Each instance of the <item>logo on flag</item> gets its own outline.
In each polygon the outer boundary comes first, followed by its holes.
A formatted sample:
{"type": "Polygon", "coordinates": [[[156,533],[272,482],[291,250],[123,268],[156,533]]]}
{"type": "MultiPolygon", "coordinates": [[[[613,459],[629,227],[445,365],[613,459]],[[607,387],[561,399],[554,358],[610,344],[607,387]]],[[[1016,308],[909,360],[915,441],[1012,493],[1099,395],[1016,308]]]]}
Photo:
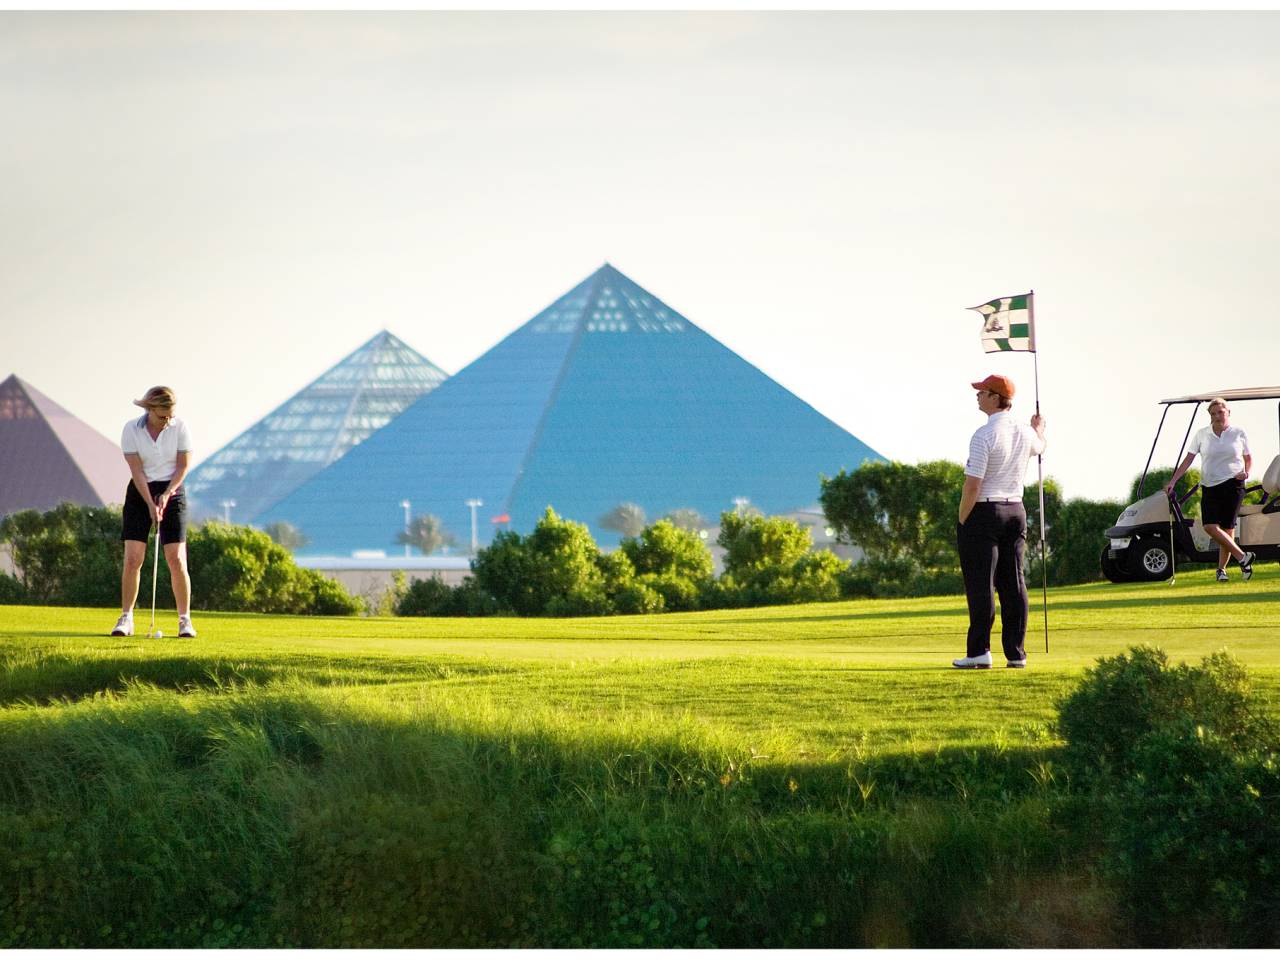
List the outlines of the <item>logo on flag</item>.
{"type": "Polygon", "coordinates": [[[1007,351],[1035,352],[1033,293],[1022,295],[1000,298],[969,309],[975,310],[983,315],[984,321],[981,337],[984,351],[988,353],[1007,351]]]}

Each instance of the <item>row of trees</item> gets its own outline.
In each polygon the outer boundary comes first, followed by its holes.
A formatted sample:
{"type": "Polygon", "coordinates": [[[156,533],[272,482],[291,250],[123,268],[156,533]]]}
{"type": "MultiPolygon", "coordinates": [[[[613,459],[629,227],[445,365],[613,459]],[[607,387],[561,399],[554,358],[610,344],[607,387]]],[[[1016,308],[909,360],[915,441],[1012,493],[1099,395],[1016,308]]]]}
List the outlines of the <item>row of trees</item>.
{"type": "MultiPolygon", "coordinates": [[[[866,557],[852,572],[848,590],[855,596],[919,595],[963,590],[956,549],[956,525],[964,474],[961,464],[941,460],[914,464],[891,462],[866,463],[856,470],[821,479],[821,502],[825,515],[842,542],[858,544],[866,557]]],[[[1141,474],[1133,479],[1126,502],[1065,497],[1059,484],[1051,478],[1044,482],[1046,541],[1045,562],[1049,584],[1064,585],[1100,579],[1099,557],[1104,541],[1103,531],[1115,523],[1124,506],[1144,495],[1159,491],[1170,480],[1172,469],[1150,471],[1143,486],[1141,474]]],[[[1028,519],[1027,572],[1029,579],[1041,579],[1041,554],[1039,548],[1040,511],[1038,486],[1034,484],[1024,487],[1023,500],[1028,519]]],[[[1199,471],[1191,469],[1179,480],[1177,491],[1183,498],[1200,483],[1199,471]]],[[[1192,515],[1198,510],[1199,491],[1188,499],[1185,510],[1192,515]]]]}
{"type": "Polygon", "coordinates": [[[561,518],[550,507],[529,535],[501,531],[489,546],[479,551],[472,564],[473,574],[461,585],[453,588],[433,579],[412,582],[397,610],[406,615],[474,615],[497,614],[564,616],[649,613],[840,599],[849,565],[827,551],[814,551],[808,530],[785,518],[726,512],[721,515],[718,543],[725,551],[723,574],[715,578],[711,553],[698,533],[664,519],[642,529],[636,536],[624,538],[616,552],[601,552],[584,524],[561,518]]]}
{"type": "MultiPolygon", "coordinates": [[[[711,553],[700,535],[705,522],[690,510],[640,528],[611,553],[601,552],[585,525],[558,516],[549,508],[530,535],[504,530],[472,560],[473,575],[457,588],[431,579],[396,588],[393,600],[373,605],[378,609],[416,615],[593,615],[691,610],[835,600],[845,597],[909,596],[959,592],[963,589],[955,546],[956,516],[963,479],[963,467],[947,460],[916,464],[875,462],[821,481],[821,504],[840,541],[861,546],[865,559],[852,566],[826,550],[814,551],[808,530],[789,520],[748,511],[722,513],[717,543],[724,551],[723,574],[714,577],[711,553]]],[[[121,563],[119,509],[63,505],[44,514],[29,510],[0,519],[0,542],[8,543],[19,577],[0,576],[0,601],[109,606],[117,602],[121,563]]],[[[295,566],[286,547],[298,548],[306,539],[285,523],[263,532],[213,521],[193,530],[187,542],[191,565],[198,578],[197,603],[200,608],[288,613],[353,613],[367,606],[330,579],[295,566]]],[[[1056,586],[1098,579],[1102,531],[1115,522],[1123,503],[1066,498],[1051,478],[1045,482],[1048,581],[1056,586]]],[[[1023,491],[1029,522],[1028,577],[1040,579],[1038,493],[1034,484],[1023,491]]],[[[1159,491],[1172,471],[1152,471],[1143,492],[1159,491]]],[[[439,531],[427,521],[409,533],[422,536],[424,550],[439,531]]],[[[1183,495],[1200,481],[1193,469],[1179,483],[1183,495]]],[[[159,604],[172,603],[167,577],[160,578],[159,604]]],[[[1198,509],[1194,496],[1187,504],[1188,513],[1198,509]]],[[[1129,498],[1138,499],[1136,477],[1129,498]]]]}

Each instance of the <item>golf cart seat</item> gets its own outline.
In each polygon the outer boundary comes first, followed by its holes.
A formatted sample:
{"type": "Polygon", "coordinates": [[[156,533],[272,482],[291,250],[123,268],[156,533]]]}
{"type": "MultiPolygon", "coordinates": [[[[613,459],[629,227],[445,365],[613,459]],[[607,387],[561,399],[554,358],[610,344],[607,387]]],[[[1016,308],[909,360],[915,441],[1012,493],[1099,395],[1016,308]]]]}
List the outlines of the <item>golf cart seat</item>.
{"type": "Polygon", "coordinates": [[[1250,491],[1260,489],[1265,493],[1266,498],[1263,503],[1243,505],[1240,509],[1240,515],[1248,515],[1275,512],[1280,509],[1280,455],[1276,456],[1262,477],[1260,485],[1251,487],[1250,491]]]}

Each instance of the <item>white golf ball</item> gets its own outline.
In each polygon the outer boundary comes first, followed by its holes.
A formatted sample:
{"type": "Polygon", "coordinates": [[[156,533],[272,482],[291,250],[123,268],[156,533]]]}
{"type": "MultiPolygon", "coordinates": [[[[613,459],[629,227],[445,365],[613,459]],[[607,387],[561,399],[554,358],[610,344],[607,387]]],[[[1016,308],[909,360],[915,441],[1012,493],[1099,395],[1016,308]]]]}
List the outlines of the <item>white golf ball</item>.
{"type": "Polygon", "coordinates": [[[162,630],[157,630],[155,634],[156,639],[157,638],[163,638],[164,635],[162,630]]]}

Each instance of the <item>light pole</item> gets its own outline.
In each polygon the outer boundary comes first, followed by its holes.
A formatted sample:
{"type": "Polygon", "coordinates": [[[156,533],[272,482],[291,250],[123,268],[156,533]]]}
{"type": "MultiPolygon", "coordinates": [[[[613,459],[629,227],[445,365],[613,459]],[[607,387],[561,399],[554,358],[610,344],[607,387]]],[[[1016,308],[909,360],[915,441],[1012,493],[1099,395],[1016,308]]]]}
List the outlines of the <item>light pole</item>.
{"type": "Polygon", "coordinates": [[[230,524],[230,512],[237,504],[234,499],[225,499],[220,502],[223,508],[224,518],[224,523],[230,524]]]}
{"type": "Polygon", "coordinates": [[[410,528],[411,522],[410,517],[411,507],[411,503],[407,498],[399,502],[404,511],[404,531],[406,539],[404,546],[404,553],[405,557],[410,557],[410,546],[407,541],[410,535],[410,528]]]}
{"type": "Polygon", "coordinates": [[[478,547],[477,508],[483,505],[483,501],[478,498],[472,498],[465,501],[471,512],[471,555],[475,557],[478,547]]]}
{"type": "Polygon", "coordinates": [[[746,506],[751,502],[748,497],[740,496],[733,498],[736,514],[740,516],[744,514],[746,506]]]}

